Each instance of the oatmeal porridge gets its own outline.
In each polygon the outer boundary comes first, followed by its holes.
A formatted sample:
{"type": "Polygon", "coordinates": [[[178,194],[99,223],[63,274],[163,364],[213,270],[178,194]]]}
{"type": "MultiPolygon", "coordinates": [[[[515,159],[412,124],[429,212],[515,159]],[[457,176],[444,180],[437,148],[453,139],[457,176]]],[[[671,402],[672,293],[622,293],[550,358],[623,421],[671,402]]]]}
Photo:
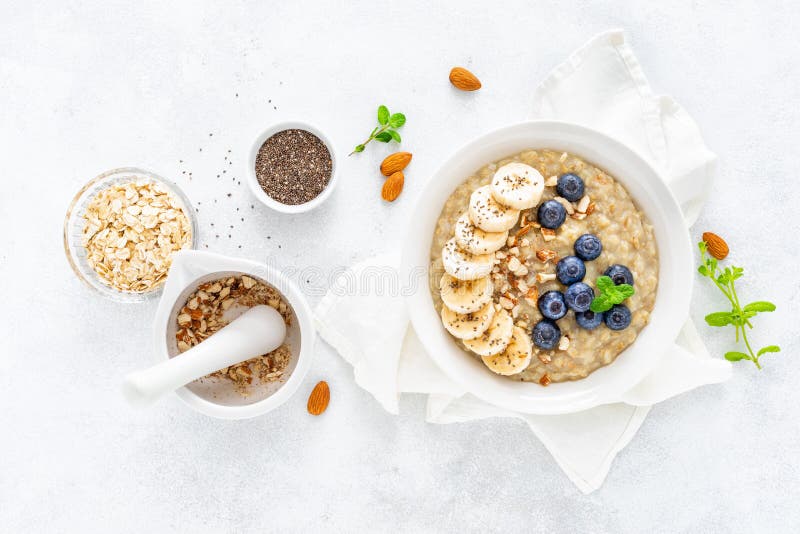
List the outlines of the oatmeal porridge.
{"type": "Polygon", "coordinates": [[[437,222],[431,252],[430,290],[445,327],[468,355],[480,358],[491,371],[514,379],[546,384],[580,379],[615,360],[647,324],[654,305],[658,280],[658,254],[652,226],[621,184],[607,173],[575,155],[545,149],[529,150],[487,165],[468,178],[448,197],[437,222]]]}

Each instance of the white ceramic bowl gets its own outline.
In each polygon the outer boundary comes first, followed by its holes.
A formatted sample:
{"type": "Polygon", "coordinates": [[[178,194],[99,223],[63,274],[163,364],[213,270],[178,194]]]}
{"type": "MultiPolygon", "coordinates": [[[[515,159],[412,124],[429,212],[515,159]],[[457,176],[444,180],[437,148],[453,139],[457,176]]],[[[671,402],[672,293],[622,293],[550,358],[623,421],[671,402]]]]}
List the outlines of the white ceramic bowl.
{"type": "Polygon", "coordinates": [[[297,286],[276,269],[261,263],[200,251],[181,251],[175,256],[156,315],[154,326],[154,344],[157,362],[179,354],[175,338],[176,327],[175,318],[189,295],[205,282],[225,277],[244,274],[263,281],[278,290],[293,310],[292,324],[287,328],[287,341],[292,353],[282,381],[252,386],[250,397],[243,397],[236,392],[232,383],[226,380],[212,380],[196,381],[178,389],[176,393],[185,403],[198,412],[221,419],[244,419],[262,415],[280,406],[296,392],[311,366],[316,335],[309,306],[297,286]]]}
{"type": "Polygon", "coordinates": [[[290,121],[273,124],[261,133],[255,140],[250,150],[248,160],[247,181],[253,194],[265,205],[279,212],[290,214],[306,212],[319,206],[330,196],[337,182],[337,165],[334,147],[329,138],[318,128],[311,124],[299,121],[290,121]],[[305,130],[317,136],[325,145],[330,153],[331,161],[331,177],[324,190],[317,196],[306,203],[294,205],[284,204],[274,199],[267,194],[260,185],[256,177],[255,166],[257,155],[264,142],[276,133],[289,129],[298,129],[305,130]]]}
{"type": "Polygon", "coordinates": [[[534,414],[553,414],[570,413],[617,401],[621,395],[642,380],[673,343],[688,315],[694,270],[691,244],[678,203],[662,178],[643,158],[623,144],[594,130],[568,123],[549,121],[530,121],[495,130],[468,143],[450,156],[428,182],[412,215],[403,252],[403,267],[406,280],[421,272],[427,272],[430,260],[429,254],[435,225],[445,201],[459,184],[483,165],[531,148],[549,148],[574,153],[605,170],[623,184],[653,225],[659,253],[659,281],[655,305],[648,326],[642,330],[634,343],[611,364],[599,369],[583,380],[551,384],[547,387],[513,380],[492,373],[477,358],[469,357],[444,329],[434,307],[427,280],[419,281],[407,301],[413,326],[428,353],[446,374],[472,394],[490,403],[507,409],[534,414]]]}

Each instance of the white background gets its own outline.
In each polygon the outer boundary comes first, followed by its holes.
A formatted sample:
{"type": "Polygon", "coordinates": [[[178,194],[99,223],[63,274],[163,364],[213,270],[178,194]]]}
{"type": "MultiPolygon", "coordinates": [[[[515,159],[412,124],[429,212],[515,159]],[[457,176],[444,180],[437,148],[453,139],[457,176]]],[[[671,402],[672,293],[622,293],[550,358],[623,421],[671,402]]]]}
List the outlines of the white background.
{"type": "MultiPolygon", "coordinates": [[[[2,289],[0,364],[0,531],[347,531],[796,532],[800,526],[800,445],[797,322],[800,287],[797,281],[799,71],[798,8],[788,2],[530,2],[460,1],[447,6],[423,2],[215,2],[54,2],[4,1],[0,7],[0,285],[2,289]],[[85,182],[106,169],[129,165],[149,168],[176,181],[199,206],[200,247],[273,263],[283,268],[315,266],[328,270],[400,245],[404,222],[427,178],[446,154],[479,133],[528,117],[533,88],[556,65],[597,31],[625,27],[655,90],[672,94],[697,120],[720,162],[713,196],[691,236],[711,228],[729,239],[732,260],[747,268],[739,293],[744,299],[770,298],[780,310],[756,321],[755,343],[783,345],[782,354],[766,357],[762,373],[748,363],[736,364],[732,381],[692,392],[656,406],[632,444],[618,456],[603,488],[587,497],[578,492],[522,422],[497,420],[442,426],[423,423],[424,398],[405,397],[400,418],[391,416],[353,382],[350,368],[320,341],[313,368],[296,397],[275,412],[252,421],[222,422],[193,413],[173,397],[146,412],[129,409],[118,392],[122,375],[151,362],[150,329],[156,302],[128,307],[104,300],[77,281],[64,260],[60,228],[69,200],[85,182]],[[327,205],[312,214],[283,217],[257,205],[244,185],[245,156],[253,137],[273,121],[298,118],[315,122],[335,140],[342,181],[327,205]],[[371,145],[365,154],[346,159],[347,152],[369,132],[379,103],[407,114],[403,147],[415,153],[401,198],[391,206],[380,202],[378,165],[388,147],[371,145]],[[330,382],[333,398],[325,415],[314,419],[305,412],[306,395],[320,378],[330,382]],[[476,94],[457,94],[446,81],[453,65],[469,66],[485,84],[476,94]],[[233,166],[222,159],[230,148],[233,166]]],[[[721,296],[700,282],[695,289],[692,314],[697,318],[724,305],[721,296]]],[[[715,356],[733,348],[732,332],[713,332],[701,323],[700,329],[715,356]]],[[[327,282],[299,280],[315,304],[327,282]]]]}

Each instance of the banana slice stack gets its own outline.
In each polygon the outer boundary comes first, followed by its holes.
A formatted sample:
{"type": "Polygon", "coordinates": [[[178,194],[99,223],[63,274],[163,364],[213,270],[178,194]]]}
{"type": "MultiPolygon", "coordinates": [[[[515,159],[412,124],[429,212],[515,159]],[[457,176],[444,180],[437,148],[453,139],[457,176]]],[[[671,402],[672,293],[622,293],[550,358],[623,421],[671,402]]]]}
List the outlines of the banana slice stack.
{"type": "Polygon", "coordinates": [[[447,331],[462,342],[465,347],[480,356],[487,367],[497,374],[512,375],[521,372],[530,364],[532,353],[531,341],[524,329],[515,326],[510,314],[493,301],[494,286],[491,277],[496,252],[506,244],[509,230],[517,224],[521,210],[532,208],[539,203],[544,187],[544,178],[535,168],[515,161],[497,170],[490,184],[477,189],[471,194],[468,211],[459,217],[455,225],[454,236],[443,246],[442,257],[445,272],[439,284],[443,303],[441,318],[447,331]]]}

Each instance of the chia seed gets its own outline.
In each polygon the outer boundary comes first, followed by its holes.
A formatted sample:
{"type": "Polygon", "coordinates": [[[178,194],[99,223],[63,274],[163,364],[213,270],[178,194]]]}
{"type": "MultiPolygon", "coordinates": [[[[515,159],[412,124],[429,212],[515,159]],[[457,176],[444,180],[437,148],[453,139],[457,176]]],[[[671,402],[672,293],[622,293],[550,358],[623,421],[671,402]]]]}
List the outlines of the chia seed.
{"type": "Polygon", "coordinates": [[[332,175],[332,160],[329,150],[319,138],[310,132],[298,129],[288,129],[274,134],[263,143],[256,158],[255,169],[258,182],[267,195],[279,202],[289,205],[303,204],[318,196],[325,189],[332,175]]]}

